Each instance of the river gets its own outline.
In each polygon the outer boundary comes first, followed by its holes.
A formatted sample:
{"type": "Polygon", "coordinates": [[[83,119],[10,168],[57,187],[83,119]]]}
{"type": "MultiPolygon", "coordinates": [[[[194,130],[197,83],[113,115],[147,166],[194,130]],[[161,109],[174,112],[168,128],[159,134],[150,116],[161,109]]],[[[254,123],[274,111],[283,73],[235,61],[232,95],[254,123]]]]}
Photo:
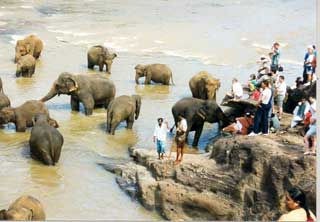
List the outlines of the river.
{"type": "MultiPolygon", "coordinates": [[[[139,94],[143,98],[140,116],[131,131],[125,130],[125,124],[121,124],[114,137],[105,133],[106,112],[103,108],[95,110],[93,116],[87,117],[82,113],[70,112],[69,97],[61,95],[47,102],[50,114],[60,125],[59,131],[63,134],[65,141],[59,165],[52,167],[46,167],[31,159],[28,150],[29,129],[26,133],[16,133],[12,124],[6,125],[0,132],[0,208],[7,208],[9,203],[23,194],[28,194],[36,197],[44,204],[48,219],[143,219],[150,220],[159,218],[156,213],[144,210],[137,202],[133,201],[118,188],[113,176],[96,164],[104,161],[104,157],[121,158],[128,158],[127,150],[128,146],[136,146],[148,149],[154,148],[152,136],[157,117],[165,117],[172,126],[171,106],[179,99],[191,95],[188,86],[189,79],[199,71],[206,70],[222,80],[217,99],[219,102],[230,87],[232,78],[236,77],[245,84],[249,75],[257,70],[256,61],[262,53],[267,53],[274,41],[280,41],[282,48],[282,62],[287,83],[291,84],[302,71],[301,65],[307,45],[315,43],[315,0],[267,0],[263,1],[251,0],[151,0],[147,1],[113,0],[50,1],[38,0],[0,0],[0,76],[4,84],[5,93],[10,97],[12,106],[17,106],[28,100],[41,98],[50,88],[53,82],[61,72],[86,73],[90,74],[98,71],[87,71],[86,53],[89,47],[96,44],[103,44],[113,49],[118,55],[113,64],[111,79],[115,82],[117,89],[117,96],[127,94],[139,94]],[[38,35],[44,42],[44,50],[37,63],[35,75],[29,79],[15,77],[14,50],[15,41],[31,33],[38,35]],[[175,86],[145,85],[136,85],[134,81],[134,66],[140,63],[164,63],[169,65],[173,71],[175,86]]],[[[206,124],[199,145],[201,151],[213,135],[212,125],[206,124]]]]}

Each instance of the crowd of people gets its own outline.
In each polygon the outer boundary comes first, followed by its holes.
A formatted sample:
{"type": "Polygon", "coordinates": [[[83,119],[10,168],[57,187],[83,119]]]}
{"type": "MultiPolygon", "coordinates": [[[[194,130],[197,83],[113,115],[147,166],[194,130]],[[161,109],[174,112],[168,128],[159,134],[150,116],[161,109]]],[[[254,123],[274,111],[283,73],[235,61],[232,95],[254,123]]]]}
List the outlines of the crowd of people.
{"type": "MultiPolygon", "coordinates": [[[[236,118],[234,123],[222,129],[224,133],[238,134],[251,136],[263,135],[267,136],[269,133],[279,131],[280,127],[280,122],[283,115],[283,105],[286,97],[288,85],[285,80],[285,76],[279,73],[284,70],[280,63],[280,44],[275,42],[267,56],[262,55],[258,61],[259,67],[256,74],[251,74],[247,83],[247,87],[249,91],[250,99],[258,101],[256,112],[249,111],[242,117],[236,118]]],[[[293,128],[302,123],[305,125],[305,134],[304,138],[305,146],[305,155],[316,155],[316,101],[314,97],[302,98],[293,112],[293,117],[290,128],[293,128]]],[[[304,58],[302,78],[297,76],[296,83],[291,89],[302,87],[311,84],[316,78],[315,74],[317,61],[316,60],[317,57],[316,46],[307,46],[307,52],[304,58]]],[[[164,159],[166,136],[169,131],[168,122],[163,123],[163,119],[159,117],[158,122],[155,128],[153,140],[156,144],[159,159],[164,159]]],[[[183,148],[185,144],[185,138],[187,127],[187,121],[180,115],[175,140],[177,147],[177,156],[175,162],[178,163],[182,161],[183,155],[183,148]]],[[[239,100],[244,98],[244,88],[237,78],[232,78],[231,92],[226,94],[227,99],[239,100]]]]}

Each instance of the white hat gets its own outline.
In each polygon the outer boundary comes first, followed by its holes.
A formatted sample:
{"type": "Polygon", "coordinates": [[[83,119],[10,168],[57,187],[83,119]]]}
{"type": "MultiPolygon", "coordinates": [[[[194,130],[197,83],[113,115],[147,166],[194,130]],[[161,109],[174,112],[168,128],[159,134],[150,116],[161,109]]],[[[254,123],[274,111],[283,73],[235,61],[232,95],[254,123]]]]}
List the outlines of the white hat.
{"type": "Polygon", "coordinates": [[[313,45],[308,45],[307,48],[308,49],[314,50],[313,45]]]}

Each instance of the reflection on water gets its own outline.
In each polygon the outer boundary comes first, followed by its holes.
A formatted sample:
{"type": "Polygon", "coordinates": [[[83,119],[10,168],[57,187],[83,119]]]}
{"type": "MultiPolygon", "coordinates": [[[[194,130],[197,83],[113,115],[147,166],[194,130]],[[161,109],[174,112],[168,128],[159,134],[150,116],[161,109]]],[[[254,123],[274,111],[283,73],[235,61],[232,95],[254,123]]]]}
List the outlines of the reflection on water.
{"type": "MultiPolygon", "coordinates": [[[[230,87],[232,78],[236,76],[242,83],[246,82],[249,74],[256,72],[257,66],[255,62],[261,53],[265,53],[274,40],[284,43],[282,52],[287,83],[291,83],[301,71],[300,61],[305,50],[305,46],[314,42],[315,36],[313,1],[283,1],[277,0],[257,1],[253,0],[241,1],[235,0],[225,1],[221,0],[179,1],[125,1],[109,0],[107,5],[105,1],[7,1],[1,0],[0,5],[0,73],[4,86],[4,91],[9,97],[13,107],[19,106],[27,100],[42,98],[50,89],[53,83],[62,72],[82,73],[107,75],[105,73],[87,69],[87,49],[92,45],[103,44],[114,49],[118,56],[114,61],[112,68],[112,74],[107,76],[116,84],[116,96],[138,94],[142,96],[142,105],[139,119],[133,124],[133,130],[127,130],[125,122],[121,123],[113,136],[105,134],[106,114],[105,109],[96,109],[91,117],[84,115],[82,105],[80,112],[71,112],[70,97],[65,95],[57,96],[46,103],[51,117],[57,120],[65,140],[60,161],[56,166],[48,167],[30,158],[28,144],[30,129],[23,133],[16,133],[14,125],[9,124],[0,129],[0,209],[5,208],[14,200],[23,194],[34,195],[44,204],[48,219],[142,219],[149,220],[158,218],[154,213],[146,211],[118,188],[113,175],[98,167],[96,163],[106,160],[102,157],[115,158],[128,158],[127,147],[132,146],[155,150],[155,145],[152,141],[153,132],[157,117],[163,117],[169,121],[169,126],[174,125],[170,107],[179,99],[191,95],[188,84],[189,79],[200,70],[206,70],[221,80],[221,87],[217,93],[218,103],[230,87]],[[38,35],[44,42],[44,49],[32,78],[15,78],[16,66],[13,62],[15,41],[31,33],[38,35]],[[151,64],[160,63],[168,64],[173,72],[174,86],[148,85],[136,85],[134,67],[138,64],[151,64]],[[265,34],[266,27],[274,27],[265,34]]],[[[199,142],[200,152],[215,134],[213,124],[206,124],[199,142]]],[[[170,150],[173,135],[169,134],[166,151],[170,150]]],[[[194,133],[190,133],[189,141],[193,139],[194,133]]]]}

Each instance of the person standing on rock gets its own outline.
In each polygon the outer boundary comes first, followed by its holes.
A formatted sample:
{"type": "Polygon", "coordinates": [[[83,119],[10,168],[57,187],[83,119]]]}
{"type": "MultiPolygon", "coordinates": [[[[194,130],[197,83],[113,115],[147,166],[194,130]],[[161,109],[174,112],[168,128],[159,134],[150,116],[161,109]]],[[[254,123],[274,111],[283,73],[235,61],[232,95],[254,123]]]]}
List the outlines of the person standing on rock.
{"type": "Polygon", "coordinates": [[[300,189],[295,187],[293,187],[286,192],[286,205],[288,209],[290,212],[286,214],[284,214],[277,220],[280,221],[308,221],[306,222],[316,221],[316,218],[309,208],[306,197],[305,193],[300,189]]]}
{"type": "Polygon", "coordinates": [[[153,138],[153,142],[157,144],[158,160],[163,159],[165,151],[165,148],[167,133],[170,131],[167,120],[163,125],[164,120],[162,119],[164,118],[159,118],[157,119],[158,123],[155,127],[154,132],[153,138]]]}
{"type": "Polygon", "coordinates": [[[283,102],[285,98],[287,89],[287,86],[285,82],[285,78],[282,74],[281,76],[280,74],[278,82],[276,83],[276,87],[277,103],[279,110],[279,120],[281,120],[283,113],[283,102]]]}
{"type": "Polygon", "coordinates": [[[247,136],[254,136],[258,135],[261,131],[262,127],[262,134],[267,135],[268,135],[268,115],[272,107],[272,100],[273,94],[272,96],[272,91],[269,87],[269,82],[268,80],[264,80],[261,85],[262,91],[257,108],[257,110],[255,114],[254,121],[253,132],[252,132],[247,136]],[[261,128],[260,127],[261,124],[261,128]]]}
{"type": "Polygon", "coordinates": [[[277,72],[279,68],[280,51],[280,44],[277,42],[275,42],[272,47],[271,50],[270,55],[269,53],[271,60],[271,64],[270,68],[273,75],[274,76],[277,72]]]}
{"type": "Polygon", "coordinates": [[[177,153],[175,162],[176,164],[180,163],[183,159],[183,151],[185,144],[186,139],[187,123],[186,119],[184,118],[181,115],[178,117],[179,119],[177,126],[177,130],[176,133],[175,140],[177,147],[177,153]]]}

